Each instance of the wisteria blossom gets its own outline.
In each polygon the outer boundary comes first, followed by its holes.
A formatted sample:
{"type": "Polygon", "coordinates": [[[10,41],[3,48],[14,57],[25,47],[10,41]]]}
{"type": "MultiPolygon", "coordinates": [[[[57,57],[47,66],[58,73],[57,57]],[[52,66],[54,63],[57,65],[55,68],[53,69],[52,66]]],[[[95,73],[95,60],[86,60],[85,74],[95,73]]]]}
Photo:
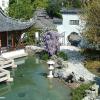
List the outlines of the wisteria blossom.
{"type": "Polygon", "coordinates": [[[59,38],[59,34],[57,32],[51,31],[46,32],[43,37],[43,38],[45,45],[46,48],[45,48],[49,55],[51,56],[57,53],[57,52],[60,48],[59,38]]]}

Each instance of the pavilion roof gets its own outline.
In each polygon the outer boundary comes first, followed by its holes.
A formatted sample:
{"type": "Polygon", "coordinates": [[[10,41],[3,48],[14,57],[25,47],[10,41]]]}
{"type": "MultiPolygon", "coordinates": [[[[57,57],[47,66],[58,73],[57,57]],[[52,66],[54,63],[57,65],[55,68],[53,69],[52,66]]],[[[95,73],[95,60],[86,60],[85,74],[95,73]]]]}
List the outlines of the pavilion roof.
{"type": "Polygon", "coordinates": [[[34,24],[35,24],[34,18],[31,19],[27,21],[16,20],[10,17],[9,17],[6,15],[5,14],[1,8],[0,11],[0,32],[9,31],[15,31],[24,30],[30,27],[34,24]]]}
{"type": "Polygon", "coordinates": [[[82,13],[82,10],[73,8],[71,9],[62,8],[61,11],[61,13],[66,14],[77,14],[82,13]]]}
{"type": "Polygon", "coordinates": [[[53,21],[54,20],[50,18],[47,14],[45,9],[37,9],[34,14],[35,14],[35,22],[36,20],[35,26],[36,28],[43,29],[56,30],[56,26],[53,21]]]}

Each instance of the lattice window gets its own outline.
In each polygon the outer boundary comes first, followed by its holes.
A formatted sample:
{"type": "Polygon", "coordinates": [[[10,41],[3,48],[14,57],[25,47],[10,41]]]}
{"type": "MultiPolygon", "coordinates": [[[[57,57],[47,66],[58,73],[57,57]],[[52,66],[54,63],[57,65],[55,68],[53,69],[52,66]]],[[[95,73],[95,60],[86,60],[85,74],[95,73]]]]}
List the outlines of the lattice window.
{"type": "Polygon", "coordinates": [[[79,20],[70,20],[70,25],[79,25],[79,20]]]}

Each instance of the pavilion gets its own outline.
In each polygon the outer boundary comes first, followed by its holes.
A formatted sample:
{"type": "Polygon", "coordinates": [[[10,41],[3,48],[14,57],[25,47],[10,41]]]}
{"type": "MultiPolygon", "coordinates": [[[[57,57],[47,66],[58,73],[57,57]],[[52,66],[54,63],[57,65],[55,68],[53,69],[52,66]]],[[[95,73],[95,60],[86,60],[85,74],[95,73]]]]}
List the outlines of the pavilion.
{"type": "Polygon", "coordinates": [[[33,18],[27,21],[16,20],[12,18],[7,16],[7,14],[6,16],[1,8],[0,10],[0,45],[1,49],[3,47],[10,47],[12,48],[16,47],[16,43],[20,38],[22,33],[31,27],[35,22],[33,18]]]}

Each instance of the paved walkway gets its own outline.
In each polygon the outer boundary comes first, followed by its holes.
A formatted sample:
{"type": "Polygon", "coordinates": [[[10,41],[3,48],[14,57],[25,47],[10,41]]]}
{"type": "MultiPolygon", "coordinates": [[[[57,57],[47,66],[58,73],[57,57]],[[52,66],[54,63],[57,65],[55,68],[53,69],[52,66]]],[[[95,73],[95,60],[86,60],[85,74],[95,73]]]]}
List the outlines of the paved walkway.
{"type": "Polygon", "coordinates": [[[69,74],[70,73],[74,72],[75,75],[77,80],[80,78],[78,77],[82,77],[87,81],[92,81],[94,79],[95,75],[88,71],[84,66],[83,62],[84,58],[80,53],[80,51],[79,53],[80,49],[76,47],[72,46],[61,46],[61,48],[60,49],[65,51],[67,53],[68,57],[68,68],[67,66],[64,72],[65,76],[69,74]]]}

